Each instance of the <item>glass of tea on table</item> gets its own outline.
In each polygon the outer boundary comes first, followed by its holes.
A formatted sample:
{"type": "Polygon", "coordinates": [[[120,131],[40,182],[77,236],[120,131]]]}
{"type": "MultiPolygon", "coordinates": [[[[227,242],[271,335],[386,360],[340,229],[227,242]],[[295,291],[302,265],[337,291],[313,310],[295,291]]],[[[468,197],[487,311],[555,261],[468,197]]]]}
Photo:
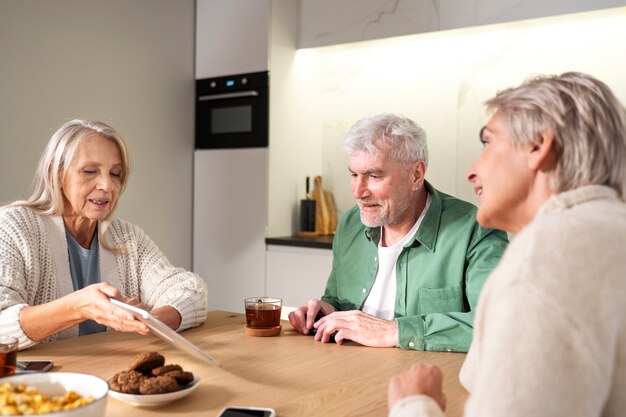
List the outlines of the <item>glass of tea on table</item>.
{"type": "Polygon", "coordinates": [[[275,336],[280,334],[282,328],[280,321],[282,306],[282,299],[269,297],[254,297],[245,299],[246,324],[245,329],[246,334],[254,336],[275,336]]]}
{"type": "Polygon", "coordinates": [[[9,376],[15,374],[16,370],[18,342],[17,338],[9,336],[0,336],[0,377],[9,376]]]}

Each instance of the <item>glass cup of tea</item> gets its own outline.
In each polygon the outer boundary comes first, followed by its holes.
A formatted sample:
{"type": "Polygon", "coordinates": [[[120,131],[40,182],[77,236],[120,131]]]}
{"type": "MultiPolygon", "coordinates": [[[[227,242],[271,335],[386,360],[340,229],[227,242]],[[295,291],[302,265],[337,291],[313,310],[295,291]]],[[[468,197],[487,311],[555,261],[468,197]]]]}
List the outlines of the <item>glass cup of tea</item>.
{"type": "Polygon", "coordinates": [[[246,325],[245,329],[247,334],[255,336],[274,336],[280,334],[282,327],[280,322],[282,307],[282,299],[269,297],[254,297],[245,299],[246,325]]]}
{"type": "Polygon", "coordinates": [[[17,338],[10,336],[0,336],[0,377],[10,376],[15,374],[16,370],[17,358],[18,342],[17,338]]]}

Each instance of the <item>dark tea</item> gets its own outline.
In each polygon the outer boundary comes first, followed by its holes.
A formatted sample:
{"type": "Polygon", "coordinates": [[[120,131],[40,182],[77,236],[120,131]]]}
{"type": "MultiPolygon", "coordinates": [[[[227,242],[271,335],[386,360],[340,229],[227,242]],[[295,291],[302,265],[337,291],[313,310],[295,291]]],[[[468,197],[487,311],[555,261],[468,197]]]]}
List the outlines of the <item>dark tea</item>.
{"type": "Polygon", "coordinates": [[[9,376],[15,374],[16,370],[17,354],[18,343],[16,338],[6,336],[2,336],[0,339],[0,377],[9,376]]]}
{"type": "Polygon", "coordinates": [[[280,326],[280,322],[282,306],[282,299],[266,297],[257,297],[255,298],[249,298],[245,300],[246,323],[249,328],[258,329],[268,329],[277,328],[280,326]]]}
{"type": "Polygon", "coordinates": [[[17,351],[14,350],[10,352],[4,353],[0,353],[0,377],[9,376],[15,374],[16,369],[17,355],[17,351]]]}
{"type": "Polygon", "coordinates": [[[260,304],[255,308],[246,308],[246,317],[247,325],[252,328],[270,328],[280,326],[281,307],[269,304],[260,304]]]}

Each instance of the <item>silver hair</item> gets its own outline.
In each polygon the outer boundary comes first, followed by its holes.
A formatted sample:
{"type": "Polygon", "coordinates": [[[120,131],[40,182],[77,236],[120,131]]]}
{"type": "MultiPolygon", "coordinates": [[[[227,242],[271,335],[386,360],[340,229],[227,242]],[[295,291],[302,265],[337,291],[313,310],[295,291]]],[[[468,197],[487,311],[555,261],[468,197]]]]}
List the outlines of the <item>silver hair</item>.
{"type": "Polygon", "coordinates": [[[486,102],[487,108],[492,111],[497,111],[503,115],[508,124],[513,142],[520,144],[534,144],[544,133],[553,134],[557,161],[557,166],[550,178],[551,184],[555,191],[560,192],[586,185],[605,185],[615,189],[623,200],[626,196],[626,111],[622,105],[606,84],[586,74],[574,72],[569,72],[556,76],[542,76],[528,80],[519,87],[506,89],[486,102]]]}
{"type": "Polygon", "coordinates": [[[366,151],[375,155],[381,146],[388,149],[392,158],[400,162],[408,162],[423,161],[428,167],[428,151],[425,131],[412,120],[400,115],[389,113],[384,113],[362,119],[356,122],[347,133],[343,142],[343,149],[350,154],[360,151],[366,151]]]}
{"type": "MultiPolygon", "coordinates": [[[[32,194],[28,199],[14,202],[11,206],[23,206],[45,215],[62,215],[65,210],[65,205],[62,184],[79,145],[87,138],[93,135],[98,135],[110,140],[116,144],[120,153],[122,167],[120,175],[121,188],[120,195],[126,186],[130,172],[130,162],[128,150],[122,137],[115,129],[102,122],[74,119],[63,124],[51,137],[40,159],[34,178],[34,189],[32,194]]],[[[119,201],[119,197],[99,229],[99,234],[101,241],[105,247],[110,248],[104,239],[104,233],[109,224],[119,201]]]]}

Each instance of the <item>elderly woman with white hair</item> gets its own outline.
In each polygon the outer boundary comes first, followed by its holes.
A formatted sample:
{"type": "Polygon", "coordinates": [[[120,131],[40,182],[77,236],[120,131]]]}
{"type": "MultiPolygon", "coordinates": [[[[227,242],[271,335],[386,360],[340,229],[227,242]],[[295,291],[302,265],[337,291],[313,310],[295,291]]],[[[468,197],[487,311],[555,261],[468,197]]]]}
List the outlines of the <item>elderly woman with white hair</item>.
{"type": "Polygon", "coordinates": [[[61,126],[50,139],[40,161],[35,177],[33,194],[26,201],[17,201],[0,209],[0,334],[17,337],[21,349],[43,342],[104,331],[108,327],[119,331],[148,333],[148,327],[125,310],[109,302],[112,298],[146,309],[170,327],[178,331],[198,325],[205,320],[207,312],[207,291],[205,282],[195,274],[172,266],[155,244],[139,227],[112,217],[130,173],[128,152],[122,137],[111,127],[101,122],[73,120],[61,126]]]}
{"type": "MultiPolygon", "coordinates": [[[[590,76],[579,73],[566,73],[559,76],[535,78],[516,88],[504,90],[486,103],[495,112],[481,133],[483,152],[467,175],[479,197],[478,221],[481,225],[503,229],[517,234],[489,278],[478,301],[474,338],[460,376],[470,395],[465,410],[465,416],[568,416],[623,416],[626,408],[626,219],[626,112],[607,85],[590,76]]],[[[440,416],[445,405],[441,371],[436,366],[420,364],[392,378],[389,387],[390,416],[440,416]]]]}

